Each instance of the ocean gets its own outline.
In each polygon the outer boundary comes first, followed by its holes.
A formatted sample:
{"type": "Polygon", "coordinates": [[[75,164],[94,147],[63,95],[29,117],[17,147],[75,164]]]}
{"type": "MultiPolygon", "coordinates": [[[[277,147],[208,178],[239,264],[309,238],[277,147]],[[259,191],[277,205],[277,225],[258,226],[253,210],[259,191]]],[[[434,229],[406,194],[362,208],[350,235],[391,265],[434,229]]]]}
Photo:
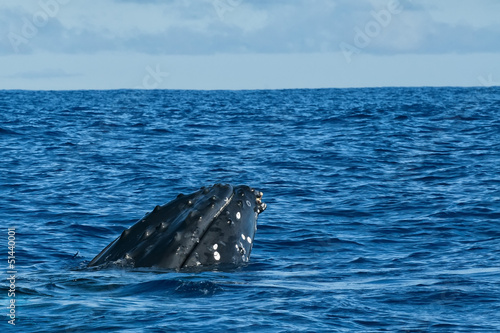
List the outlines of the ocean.
{"type": "Polygon", "coordinates": [[[235,91],[127,90],[105,91],[0,91],[0,191],[1,287],[1,327],[21,332],[396,332],[500,332],[500,88],[389,88],[235,91]],[[150,269],[85,269],[89,261],[122,232],[158,205],[216,183],[246,184],[263,192],[268,208],[260,217],[249,264],[232,270],[193,272],[150,269]]]}

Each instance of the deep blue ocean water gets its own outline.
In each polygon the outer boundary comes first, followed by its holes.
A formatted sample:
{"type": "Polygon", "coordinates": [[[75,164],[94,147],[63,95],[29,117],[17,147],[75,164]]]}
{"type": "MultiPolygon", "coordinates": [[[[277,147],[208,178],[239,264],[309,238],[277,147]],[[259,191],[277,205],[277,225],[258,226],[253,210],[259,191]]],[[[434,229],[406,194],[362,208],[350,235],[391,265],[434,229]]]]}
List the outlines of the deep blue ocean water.
{"type": "Polygon", "coordinates": [[[249,91],[0,91],[0,245],[2,249],[1,328],[12,326],[8,324],[7,227],[16,228],[16,332],[206,332],[379,332],[500,332],[500,88],[382,88],[378,89],[345,89],[249,91]],[[92,270],[82,268],[106,245],[155,206],[217,182],[249,185],[262,191],[268,208],[260,217],[249,265],[231,271],[171,272],[146,269],[114,269],[92,270]]]}

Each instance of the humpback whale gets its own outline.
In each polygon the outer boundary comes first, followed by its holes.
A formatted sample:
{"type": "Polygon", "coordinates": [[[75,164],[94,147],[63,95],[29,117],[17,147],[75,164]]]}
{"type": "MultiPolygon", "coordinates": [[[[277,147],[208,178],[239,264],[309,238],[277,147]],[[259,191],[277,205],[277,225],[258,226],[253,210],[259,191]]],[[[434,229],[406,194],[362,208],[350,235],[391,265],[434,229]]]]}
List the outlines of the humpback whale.
{"type": "Polygon", "coordinates": [[[245,185],[235,186],[228,184],[216,184],[210,187],[204,187],[189,195],[178,194],[177,198],[164,205],[155,207],[153,211],[143,217],[102,250],[88,265],[90,267],[112,265],[131,267],[153,267],[177,270],[190,267],[211,267],[218,265],[238,266],[248,261],[257,227],[257,216],[266,209],[266,205],[262,200],[262,193],[245,185]]]}

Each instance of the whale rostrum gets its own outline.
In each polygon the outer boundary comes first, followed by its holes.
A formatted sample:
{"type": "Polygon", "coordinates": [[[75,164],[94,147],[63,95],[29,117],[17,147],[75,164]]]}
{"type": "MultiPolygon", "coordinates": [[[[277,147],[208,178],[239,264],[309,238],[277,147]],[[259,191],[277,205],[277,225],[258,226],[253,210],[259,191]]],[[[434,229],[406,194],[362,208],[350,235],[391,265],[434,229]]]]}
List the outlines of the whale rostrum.
{"type": "Polygon", "coordinates": [[[106,247],[90,262],[87,266],[113,265],[137,267],[153,267],[171,269],[178,269],[190,267],[209,267],[221,264],[238,266],[248,261],[256,232],[258,215],[266,209],[266,205],[262,200],[262,193],[245,185],[235,186],[227,184],[216,184],[210,187],[203,187],[198,191],[188,195],[179,194],[177,198],[162,206],[157,206],[149,213],[128,229],[106,247]]]}

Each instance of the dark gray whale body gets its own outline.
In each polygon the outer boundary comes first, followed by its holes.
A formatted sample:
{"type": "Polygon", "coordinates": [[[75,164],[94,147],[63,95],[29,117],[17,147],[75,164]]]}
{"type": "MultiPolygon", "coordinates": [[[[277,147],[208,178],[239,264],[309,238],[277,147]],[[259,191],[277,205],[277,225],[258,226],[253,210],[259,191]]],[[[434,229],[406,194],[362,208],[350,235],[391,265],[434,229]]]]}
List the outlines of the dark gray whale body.
{"type": "Polygon", "coordinates": [[[244,185],[238,186],[217,184],[207,188],[203,187],[198,191],[189,195],[180,195],[172,201],[162,206],[156,206],[154,210],[128,229],[99,253],[87,266],[95,266],[110,264],[138,267],[154,267],[170,269],[178,269],[197,266],[208,267],[221,264],[238,266],[248,261],[252,247],[257,224],[258,215],[265,210],[266,204],[261,201],[262,193],[244,185]]]}

